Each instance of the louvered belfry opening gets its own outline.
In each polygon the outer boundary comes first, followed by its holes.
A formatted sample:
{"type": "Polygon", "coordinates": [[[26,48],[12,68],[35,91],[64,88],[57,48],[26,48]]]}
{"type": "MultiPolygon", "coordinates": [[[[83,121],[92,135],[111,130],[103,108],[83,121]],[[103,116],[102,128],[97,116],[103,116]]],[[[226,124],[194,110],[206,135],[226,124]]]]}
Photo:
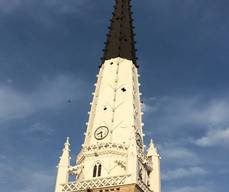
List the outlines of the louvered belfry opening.
{"type": "Polygon", "coordinates": [[[105,44],[104,54],[102,58],[102,60],[103,64],[105,60],[108,60],[114,58],[120,57],[125,59],[132,60],[137,67],[136,56],[135,42],[134,37],[135,35],[133,31],[133,24],[132,13],[131,9],[130,0],[116,0],[110,26],[109,27],[109,31],[107,35],[107,40],[105,44]]]}

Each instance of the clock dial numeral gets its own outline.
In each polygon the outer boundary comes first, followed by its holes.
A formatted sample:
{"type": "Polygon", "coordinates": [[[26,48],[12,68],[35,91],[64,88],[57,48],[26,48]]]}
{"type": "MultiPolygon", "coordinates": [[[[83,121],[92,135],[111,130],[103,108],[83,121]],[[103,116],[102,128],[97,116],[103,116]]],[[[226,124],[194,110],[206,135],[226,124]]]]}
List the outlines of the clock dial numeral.
{"type": "Polygon", "coordinates": [[[95,130],[94,135],[97,140],[101,140],[105,138],[108,134],[109,133],[109,129],[105,126],[100,126],[102,127],[99,127],[95,130]]]}

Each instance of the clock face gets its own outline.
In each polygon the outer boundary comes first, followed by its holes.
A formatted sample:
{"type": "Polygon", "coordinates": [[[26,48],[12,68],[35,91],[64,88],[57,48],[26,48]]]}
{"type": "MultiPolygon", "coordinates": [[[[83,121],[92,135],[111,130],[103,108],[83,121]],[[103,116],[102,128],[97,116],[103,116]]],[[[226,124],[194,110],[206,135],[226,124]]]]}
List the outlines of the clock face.
{"type": "Polygon", "coordinates": [[[141,149],[143,146],[142,139],[139,133],[136,134],[136,140],[137,144],[141,149]]]}
{"type": "Polygon", "coordinates": [[[101,140],[105,138],[108,134],[109,133],[109,129],[105,126],[101,126],[99,127],[95,130],[94,135],[97,140],[101,140]]]}

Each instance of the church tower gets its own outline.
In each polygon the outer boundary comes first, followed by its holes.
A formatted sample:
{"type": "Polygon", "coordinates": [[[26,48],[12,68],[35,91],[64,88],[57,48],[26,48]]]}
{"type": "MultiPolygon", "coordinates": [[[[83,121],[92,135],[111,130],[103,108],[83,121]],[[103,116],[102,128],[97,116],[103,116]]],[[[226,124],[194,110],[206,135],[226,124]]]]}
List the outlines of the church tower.
{"type": "Polygon", "coordinates": [[[88,120],[84,143],[80,152],[76,158],[76,164],[71,167],[69,154],[70,148],[69,138],[65,143],[63,151],[58,167],[55,192],[76,192],[81,191],[110,192],[114,191],[127,192],[125,191],[133,192],[137,191],[144,192],[160,192],[160,158],[152,141],[148,150],[144,150],[143,133],[143,129],[140,94],[138,78],[139,78],[136,54],[133,27],[133,23],[130,0],[116,0],[105,47],[96,84],[88,120]],[[69,175],[74,175],[75,181],[69,182],[69,175]]]}

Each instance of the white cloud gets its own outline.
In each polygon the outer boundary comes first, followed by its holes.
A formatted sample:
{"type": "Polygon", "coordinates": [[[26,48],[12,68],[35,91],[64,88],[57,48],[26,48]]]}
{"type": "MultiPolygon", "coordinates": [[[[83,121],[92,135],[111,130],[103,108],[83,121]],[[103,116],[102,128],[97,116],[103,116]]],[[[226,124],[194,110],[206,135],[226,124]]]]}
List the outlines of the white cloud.
{"type": "MultiPolygon", "coordinates": [[[[156,111],[150,111],[151,114],[146,115],[147,120],[150,121],[151,125],[158,132],[172,139],[176,138],[176,142],[179,143],[178,146],[181,146],[185,143],[194,143],[201,147],[207,146],[211,146],[229,143],[229,129],[225,129],[225,127],[229,127],[229,97],[220,98],[206,99],[203,97],[193,97],[195,96],[186,98],[182,97],[166,97],[162,103],[160,98],[154,99],[154,103],[147,107],[149,108],[154,105],[158,106],[156,111]],[[205,132],[205,136],[199,139],[200,130],[205,132]],[[192,134],[188,135],[183,135],[189,131],[192,131],[192,134]],[[216,127],[218,129],[213,129],[216,127]],[[159,105],[156,103],[160,103],[159,105]]],[[[167,150],[165,154],[175,155],[177,153],[172,153],[167,150]]],[[[151,130],[146,130],[146,133],[151,132],[151,130]]],[[[168,142],[172,142],[169,139],[168,142]]]]}
{"type": "Polygon", "coordinates": [[[0,0],[0,11],[4,13],[8,13],[12,11],[16,8],[22,3],[20,2],[24,2],[24,0],[0,0]]]}
{"type": "Polygon", "coordinates": [[[195,186],[189,187],[191,186],[185,186],[187,187],[175,188],[168,190],[171,192],[212,192],[212,189],[210,187],[200,186],[195,186]]]}
{"type": "Polygon", "coordinates": [[[46,172],[42,172],[38,171],[36,172],[28,173],[29,175],[25,181],[25,185],[24,189],[18,191],[21,192],[45,192],[54,191],[54,187],[55,183],[54,177],[46,172]]]}
{"type": "Polygon", "coordinates": [[[70,0],[66,1],[60,0],[46,0],[45,3],[48,7],[54,7],[59,11],[62,13],[66,13],[73,12],[71,13],[81,12],[84,7],[84,10],[87,6],[87,8],[91,6],[92,4],[91,0],[70,0]]]}
{"type": "Polygon", "coordinates": [[[142,105],[142,111],[145,112],[151,112],[153,109],[153,107],[144,103],[142,105]]]}
{"type": "Polygon", "coordinates": [[[62,27],[66,25],[66,22],[63,22],[63,19],[58,19],[68,14],[69,14],[86,19],[90,17],[88,16],[97,5],[96,1],[88,0],[0,0],[0,17],[10,17],[13,15],[18,15],[22,18],[26,17],[28,22],[35,24],[37,27],[42,28],[46,30],[59,30],[59,28],[64,28],[64,34],[72,33],[68,29],[68,27],[62,27]]]}
{"type": "Polygon", "coordinates": [[[22,93],[15,90],[10,87],[6,86],[1,86],[0,89],[0,122],[5,120],[21,118],[33,112],[33,107],[31,106],[32,104],[28,95],[22,93]]]}
{"type": "Polygon", "coordinates": [[[179,168],[174,170],[170,170],[166,172],[162,173],[162,179],[167,181],[172,180],[182,179],[187,178],[199,176],[203,176],[207,174],[207,171],[200,167],[193,167],[189,168],[179,168]]]}
{"type": "Polygon", "coordinates": [[[181,147],[173,146],[171,146],[169,144],[162,147],[160,147],[161,157],[167,161],[176,161],[178,160],[183,162],[183,163],[187,161],[188,163],[191,160],[192,163],[196,163],[199,162],[199,158],[198,158],[197,154],[196,154],[188,149],[184,148],[180,146],[181,147]]]}
{"type": "Polygon", "coordinates": [[[85,10],[86,6],[84,5],[90,5],[90,2],[88,2],[92,0],[70,0],[66,1],[60,0],[42,0],[38,1],[34,0],[0,0],[0,13],[6,14],[7,15],[15,12],[15,10],[23,8],[24,10],[26,7],[27,11],[28,12],[29,12],[35,7],[37,7],[38,9],[34,11],[36,11],[40,8],[39,7],[38,5],[43,5],[41,6],[43,10],[47,8],[50,9],[50,8],[61,13],[67,13],[72,12],[77,13],[82,11],[82,8],[84,8],[85,10]]]}
{"type": "Polygon", "coordinates": [[[149,108],[157,105],[157,111],[151,111],[157,113],[162,113],[161,121],[160,123],[170,129],[173,128],[177,129],[182,128],[184,125],[197,124],[205,127],[202,128],[207,128],[210,126],[216,126],[225,123],[229,123],[229,97],[221,98],[216,98],[207,100],[202,97],[186,97],[188,98],[180,97],[167,97],[162,103],[160,98],[158,98],[147,107],[149,108]]]}
{"type": "Polygon", "coordinates": [[[24,129],[24,133],[29,135],[34,134],[40,133],[41,134],[47,136],[52,136],[54,132],[54,129],[43,123],[39,122],[36,122],[32,124],[31,127],[27,128],[29,129],[24,129]]]}
{"type": "Polygon", "coordinates": [[[156,112],[165,101],[166,103],[167,97],[163,97],[159,98],[155,97],[149,97],[151,98],[146,98],[142,99],[144,100],[144,103],[142,105],[142,111],[146,113],[149,112],[156,112]]]}
{"type": "Polygon", "coordinates": [[[7,185],[3,185],[2,187],[2,191],[7,191],[10,189],[17,189],[18,192],[45,192],[54,191],[55,180],[54,171],[47,168],[45,170],[40,168],[39,170],[31,166],[31,162],[23,162],[22,165],[24,166],[19,166],[14,163],[15,162],[9,162],[4,161],[0,162],[0,180],[4,183],[8,183],[7,185]],[[9,185],[10,182],[10,187],[9,185]]]}
{"type": "MultiPolygon", "coordinates": [[[[197,185],[184,186],[187,180],[193,184],[197,184],[201,181],[208,182],[206,178],[213,172],[217,174],[214,170],[215,169],[214,164],[208,156],[212,149],[204,149],[204,154],[202,151],[196,144],[200,146],[224,145],[229,143],[229,96],[219,98],[212,98],[200,96],[185,97],[177,96],[172,97],[167,97],[162,103],[160,98],[155,98],[151,103],[148,98],[146,103],[150,108],[154,105],[158,106],[157,110],[148,112],[145,116],[145,125],[149,124],[153,127],[150,131],[159,139],[159,151],[162,157],[162,177],[164,181],[164,185],[165,191],[176,192],[209,192],[213,191],[212,186],[204,185],[201,186],[197,185]],[[217,129],[212,129],[217,126],[217,129]],[[204,169],[202,166],[204,163],[204,169]]],[[[226,163],[222,158],[220,161],[226,163]]],[[[227,152],[222,150],[222,153],[227,152]]]]}
{"type": "Polygon", "coordinates": [[[210,101],[211,102],[203,101],[197,97],[193,97],[195,98],[186,98],[174,100],[172,104],[174,110],[174,114],[172,117],[184,124],[191,123],[198,123],[208,125],[217,125],[226,121],[228,121],[229,104],[229,100],[228,98],[224,99],[218,99],[210,101]],[[204,103],[205,105],[202,104],[204,103]]]}
{"type": "Polygon", "coordinates": [[[229,144],[229,128],[225,129],[220,129],[212,130],[208,131],[206,136],[203,137],[196,140],[195,143],[200,146],[205,147],[219,145],[224,145],[224,146],[229,144]]]}
{"type": "Polygon", "coordinates": [[[0,123],[8,121],[14,119],[20,119],[25,118],[35,113],[43,110],[52,109],[57,109],[67,104],[67,100],[70,98],[78,99],[81,97],[82,93],[83,82],[80,80],[74,79],[68,76],[60,75],[51,80],[42,81],[41,84],[30,93],[26,93],[15,89],[11,86],[7,85],[0,85],[0,123]]]}

